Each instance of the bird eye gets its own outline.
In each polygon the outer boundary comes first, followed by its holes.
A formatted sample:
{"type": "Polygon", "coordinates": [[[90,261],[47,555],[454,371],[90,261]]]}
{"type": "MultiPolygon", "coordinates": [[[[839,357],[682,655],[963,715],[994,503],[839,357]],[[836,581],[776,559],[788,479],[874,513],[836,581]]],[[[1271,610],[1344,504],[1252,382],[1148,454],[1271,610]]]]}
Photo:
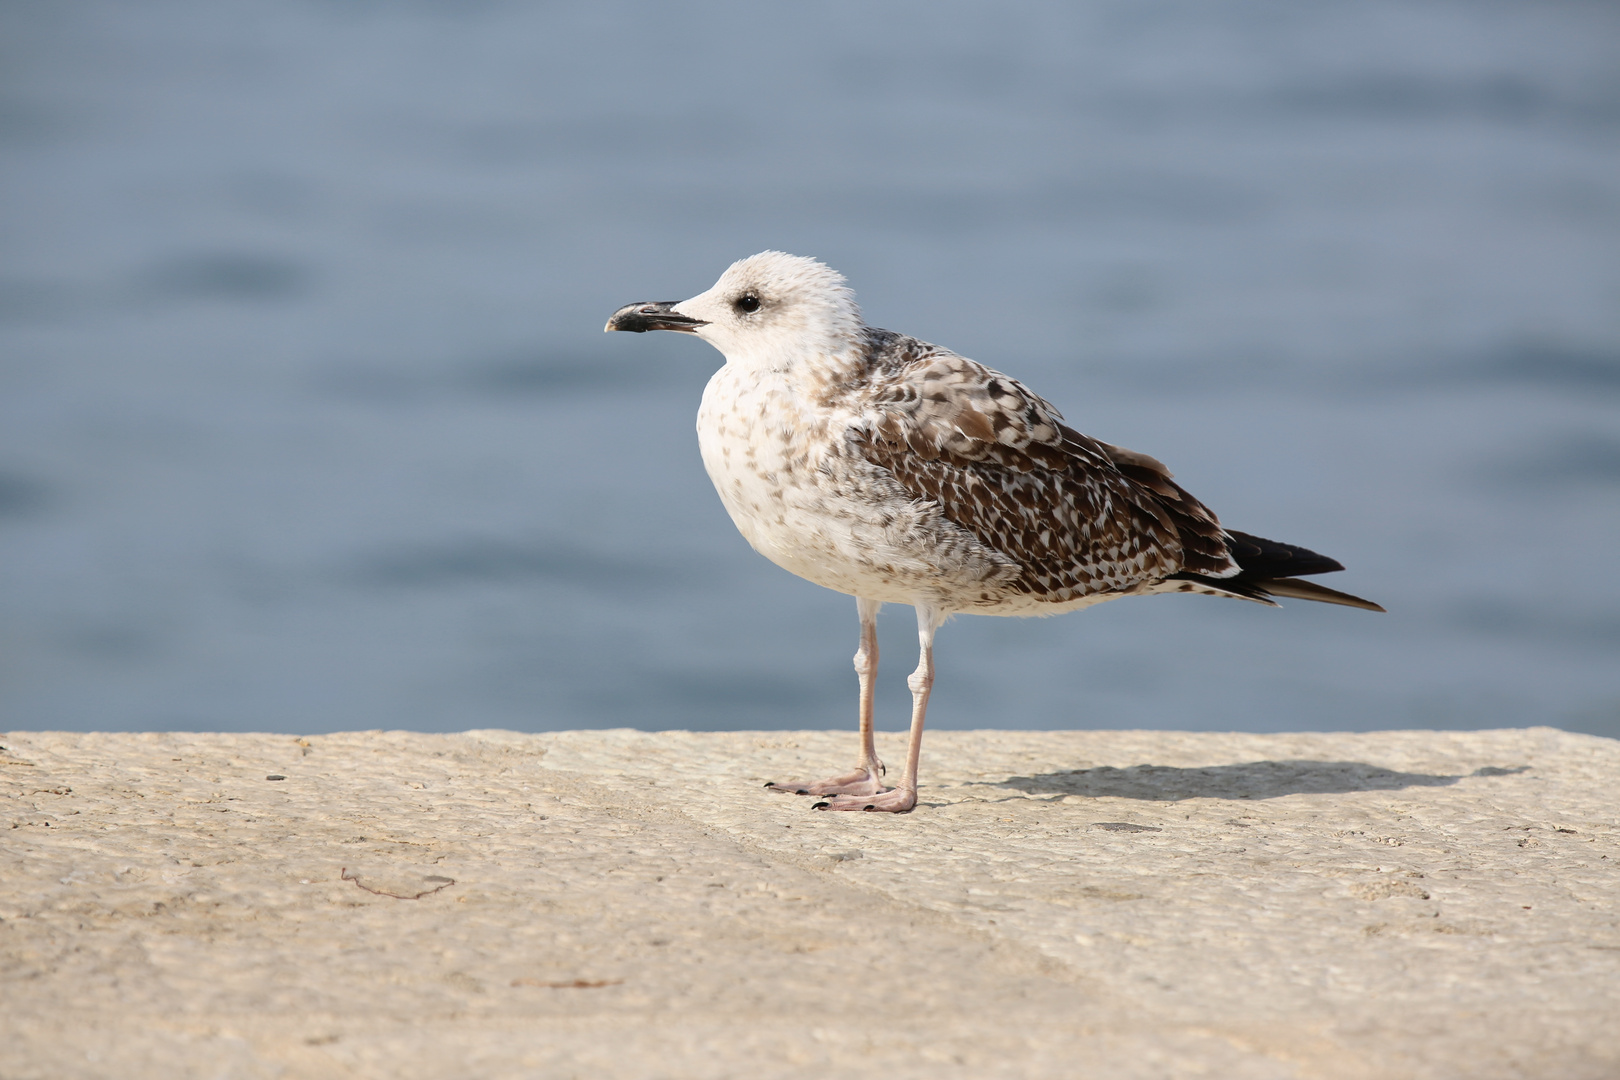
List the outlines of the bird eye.
{"type": "Polygon", "coordinates": [[[744,294],[736,300],[734,306],[743,313],[752,314],[760,308],[760,300],[757,294],[749,292],[744,294]]]}

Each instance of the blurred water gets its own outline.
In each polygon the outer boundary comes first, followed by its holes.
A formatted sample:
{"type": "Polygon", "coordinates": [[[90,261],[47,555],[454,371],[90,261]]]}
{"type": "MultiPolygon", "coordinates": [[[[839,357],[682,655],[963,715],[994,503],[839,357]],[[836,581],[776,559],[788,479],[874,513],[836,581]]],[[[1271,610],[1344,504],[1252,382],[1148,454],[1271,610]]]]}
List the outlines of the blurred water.
{"type": "MultiPolygon", "coordinates": [[[[1051,621],[962,618],[942,631],[933,721],[944,726],[1302,729],[1549,724],[1620,736],[1620,27],[1613,4],[1559,2],[851,4],[845,5],[13,1],[0,9],[0,717],[4,727],[319,731],[342,728],[783,727],[853,725],[854,603],[788,576],[749,551],[725,517],[699,464],[691,419],[717,355],[696,340],[600,334],[620,303],[698,293],[733,259],[770,246],[821,257],[850,276],[871,322],[951,346],[1030,382],[1085,432],[1159,456],[1231,526],[1325,550],[1352,568],[1329,583],[1385,602],[1389,616],[1291,602],[1283,612],[1192,597],[1130,601],[1051,621]]],[[[903,725],[914,629],[905,609],[885,616],[881,726],[903,725]]]]}

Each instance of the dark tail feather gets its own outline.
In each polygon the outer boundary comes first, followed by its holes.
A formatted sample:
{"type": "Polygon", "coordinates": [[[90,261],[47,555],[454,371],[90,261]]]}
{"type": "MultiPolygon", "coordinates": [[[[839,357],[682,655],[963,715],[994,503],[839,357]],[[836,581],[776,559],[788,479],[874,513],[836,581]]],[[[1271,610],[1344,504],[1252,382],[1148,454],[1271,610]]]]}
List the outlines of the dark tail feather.
{"type": "Polygon", "coordinates": [[[1236,597],[1267,603],[1275,596],[1337,604],[1381,612],[1386,610],[1374,602],[1309,582],[1298,580],[1300,576],[1339,571],[1345,568],[1336,560],[1294,545],[1269,540],[1228,529],[1230,553],[1242,570],[1237,576],[1223,579],[1187,572],[1179,573],[1171,577],[1193,581],[1236,597]]]}
{"type": "Polygon", "coordinates": [[[1242,569],[1241,578],[1253,580],[1257,579],[1306,576],[1345,570],[1344,566],[1336,560],[1301,547],[1258,537],[1240,532],[1228,530],[1230,554],[1242,569]]]}
{"type": "Polygon", "coordinates": [[[1331,603],[1379,612],[1387,610],[1376,603],[1313,583],[1291,578],[1266,579],[1256,584],[1268,595],[1331,603]]]}

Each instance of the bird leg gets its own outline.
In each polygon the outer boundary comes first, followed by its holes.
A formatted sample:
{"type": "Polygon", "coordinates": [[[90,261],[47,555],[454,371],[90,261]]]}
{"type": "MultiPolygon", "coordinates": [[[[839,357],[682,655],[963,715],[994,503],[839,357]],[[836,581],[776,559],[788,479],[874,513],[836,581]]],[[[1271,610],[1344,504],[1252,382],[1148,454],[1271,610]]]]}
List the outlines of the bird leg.
{"type": "Polygon", "coordinates": [[[852,772],[814,782],[783,782],[767,784],[768,789],[804,795],[840,795],[871,796],[884,791],[881,778],[886,769],[876,755],[873,723],[875,678],[879,655],[876,630],[876,618],[882,602],[857,598],[858,612],[861,627],[860,646],[854,657],[854,665],[859,681],[859,721],[861,746],[858,764],[852,772]]]}
{"type": "Polygon", "coordinates": [[[920,604],[916,608],[918,621],[920,650],[919,665],[907,680],[914,700],[906,763],[898,786],[891,790],[871,795],[842,793],[815,805],[815,809],[902,813],[912,810],[916,803],[921,742],[927,706],[934,679],[932,651],[935,632],[944,620],[944,614],[929,606],[920,604]]]}

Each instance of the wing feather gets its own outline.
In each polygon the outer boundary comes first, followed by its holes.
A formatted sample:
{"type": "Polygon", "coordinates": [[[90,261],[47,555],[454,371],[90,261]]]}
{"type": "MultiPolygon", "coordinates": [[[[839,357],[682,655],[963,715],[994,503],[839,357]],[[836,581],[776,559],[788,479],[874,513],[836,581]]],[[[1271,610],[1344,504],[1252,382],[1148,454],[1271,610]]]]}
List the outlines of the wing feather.
{"type": "Polygon", "coordinates": [[[1216,516],[1172,480],[1170,472],[1153,458],[1094,440],[1065,425],[1054,407],[1010,377],[943,349],[897,335],[875,332],[868,380],[861,390],[863,405],[848,435],[856,453],[890,473],[910,495],[939,504],[945,517],[1017,563],[1022,571],[1009,587],[1054,603],[1102,593],[1126,591],[1188,569],[1215,578],[1238,573],[1216,516]]]}

